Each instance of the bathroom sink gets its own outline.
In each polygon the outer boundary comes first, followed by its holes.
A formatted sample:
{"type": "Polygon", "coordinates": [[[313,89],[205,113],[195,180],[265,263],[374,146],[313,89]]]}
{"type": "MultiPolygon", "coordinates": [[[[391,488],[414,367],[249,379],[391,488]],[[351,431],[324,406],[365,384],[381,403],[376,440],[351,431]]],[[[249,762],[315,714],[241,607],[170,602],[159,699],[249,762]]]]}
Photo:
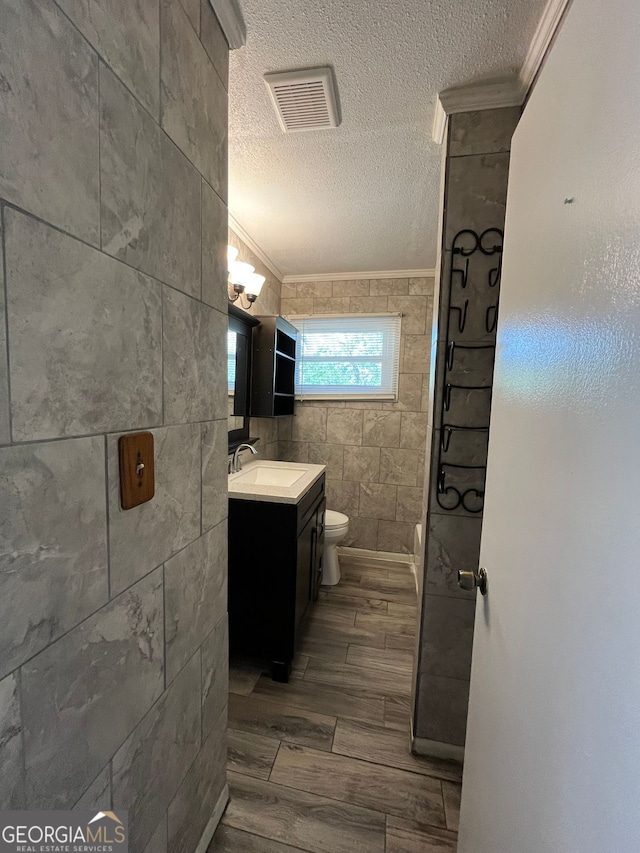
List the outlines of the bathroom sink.
{"type": "Polygon", "coordinates": [[[259,459],[247,463],[244,469],[239,472],[229,475],[228,482],[229,497],[233,499],[254,500],[288,503],[297,503],[313,484],[325,471],[325,465],[294,463],[259,459]]]}
{"type": "Polygon", "coordinates": [[[233,475],[233,482],[237,484],[253,484],[257,485],[290,487],[300,480],[307,473],[303,470],[282,466],[275,467],[262,465],[258,462],[253,464],[251,468],[233,475]]]}

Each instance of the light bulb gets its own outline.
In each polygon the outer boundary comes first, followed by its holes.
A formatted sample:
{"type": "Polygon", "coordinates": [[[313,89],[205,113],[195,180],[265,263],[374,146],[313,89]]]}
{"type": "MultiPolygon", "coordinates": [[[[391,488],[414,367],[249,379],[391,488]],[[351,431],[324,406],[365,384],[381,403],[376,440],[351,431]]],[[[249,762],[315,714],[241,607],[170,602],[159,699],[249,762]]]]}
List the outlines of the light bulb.
{"type": "Polygon", "coordinates": [[[250,294],[256,297],[260,294],[262,288],[265,281],[265,277],[254,272],[247,280],[245,283],[245,292],[248,296],[250,294]]]}
{"type": "Polygon", "coordinates": [[[231,266],[229,273],[229,280],[232,285],[244,287],[252,274],[253,274],[255,268],[251,265],[245,262],[235,261],[231,266]]]}
{"type": "Polygon", "coordinates": [[[227,249],[228,271],[230,272],[233,265],[237,258],[239,253],[238,249],[228,244],[227,249]]]}

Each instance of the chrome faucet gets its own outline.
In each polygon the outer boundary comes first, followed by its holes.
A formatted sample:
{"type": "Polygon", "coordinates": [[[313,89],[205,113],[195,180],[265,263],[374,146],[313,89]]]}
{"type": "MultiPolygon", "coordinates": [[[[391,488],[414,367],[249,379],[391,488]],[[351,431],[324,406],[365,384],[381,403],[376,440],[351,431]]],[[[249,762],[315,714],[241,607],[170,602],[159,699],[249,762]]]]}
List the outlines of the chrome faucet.
{"type": "Polygon", "coordinates": [[[236,473],[242,470],[242,461],[238,453],[244,449],[249,449],[253,455],[257,455],[258,451],[255,447],[246,443],[238,445],[229,461],[229,473],[236,473]]]}

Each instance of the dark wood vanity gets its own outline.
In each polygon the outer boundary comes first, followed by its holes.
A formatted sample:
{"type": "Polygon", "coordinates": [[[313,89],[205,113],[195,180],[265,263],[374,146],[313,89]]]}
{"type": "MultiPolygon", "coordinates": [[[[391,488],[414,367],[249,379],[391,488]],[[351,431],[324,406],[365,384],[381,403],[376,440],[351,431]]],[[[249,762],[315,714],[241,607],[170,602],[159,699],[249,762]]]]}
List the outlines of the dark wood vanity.
{"type": "Polygon", "coordinates": [[[277,681],[288,681],[297,641],[310,606],[317,598],[321,578],[324,541],[325,476],[323,472],[295,504],[266,500],[229,498],[229,635],[231,652],[245,654],[270,661],[272,678],[277,681]]]}

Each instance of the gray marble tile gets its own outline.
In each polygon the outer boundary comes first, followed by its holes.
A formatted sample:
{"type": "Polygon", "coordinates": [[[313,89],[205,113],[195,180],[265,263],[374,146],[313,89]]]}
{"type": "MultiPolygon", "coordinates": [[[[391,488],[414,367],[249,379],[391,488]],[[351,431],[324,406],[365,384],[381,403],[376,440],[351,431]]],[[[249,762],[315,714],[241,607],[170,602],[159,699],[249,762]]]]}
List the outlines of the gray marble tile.
{"type": "MultiPolygon", "coordinates": [[[[202,184],[202,300],[213,307],[224,313],[228,310],[227,262],[227,232],[228,212],[226,206],[203,179],[202,184]]],[[[203,0],[207,5],[209,0],[203,0]]]]}
{"type": "Polygon", "coordinates": [[[424,451],[426,446],[427,430],[427,414],[418,412],[402,412],[402,422],[400,434],[400,447],[405,448],[414,448],[424,451]]]}
{"type": "Polygon", "coordinates": [[[0,139],[0,197],[19,206],[94,245],[99,244],[98,58],[76,29],[51,0],[1,1],[0,7],[3,35],[3,132],[0,139]]]}
{"type": "Polygon", "coordinates": [[[409,280],[405,278],[399,279],[370,279],[370,296],[395,296],[408,295],[408,284],[409,280]]]}
{"type": "Polygon", "coordinates": [[[343,476],[347,480],[371,483],[377,482],[379,477],[380,461],[380,447],[374,447],[346,446],[344,449],[344,472],[343,476]]]}
{"type": "Polygon", "coordinates": [[[407,335],[403,336],[403,350],[400,369],[404,373],[428,373],[429,369],[431,348],[431,339],[430,335],[407,335]]]}
{"type": "Polygon", "coordinates": [[[108,435],[109,525],[111,594],[117,593],[182,549],[200,535],[200,480],[201,460],[199,424],[153,429],[155,458],[155,493],[152,500],[127,511],[121,510],[118,447],[118,435],[108,435]]]}
{"type": "Polygon", "coordinates": [[[313,301],[314,303],[314,314],[345,314],[349,312],[350,299],[348,297],[322,298],[315,297],[313,301]]]}
{"type": "Polygon", "coordinates": [[[305,297],[303,298],[283,298],[281,302],[281,314],[286,317],[293,317],[303,315],[312,315],[314,312],[314,301],[312,297],[305,297]]]}
{"type": "Polygon", "coordinates": [[[202,720],[203,736],[207,737],[225,708],[227,707],[229,691],[229,660],[228,637],[228,621],[226,613],[202,644],[202,720]]]}
{"type": "Polygon", "coordinates": [[[421,638],[420,658],[418,664],[420,672],[434,675],[467,680],[470,678],[472,649],[476,601],[426,593],[423,603],[423,630],[421,638]]]}
{"type": "Polygon", "coordinates": [[[107,810],[111,808],[111,766],[109,762],[102,770],[79,799],[74,806],[74,810],[107,810]]]}
{"type": "Polygon", "coordinates": [[[416,524],[421,521],[423,509],[423,490],[421,487],[397,486],[396,521],[410,522],[416,524]]]}
{"type": "Polygon", "coordinates": [[[379,410],[365,411],[363,418],[363,444],[368,446],[387,447],[399,447],[400,438],[401,412],[383,411],[379,410]]]}
{"type": "Polygon", "coordinates": [[[327,508],[346,514],[350,517],[354,517],[358,515],[359,501],[359,483],[342,480],[327,480],[326,484],[327,508]]]}
{"type": "Polygon", "coordinates": [[[153,834],[143,853],[168,853],[167,822],[167,816],[165,813],[161,818],[157,828],[153,834]]]}
{"type": "Polygon", "coordinates": [[[4,242],[2,232],[2,221],[0,217],[0,445],[9,443],[11,439],[10,434],[10,415],[8,381],[8,357],[6,335],[4,273],[4,257],[3,250],[4,242]]]}
{"type": "Polygon", "coordinates": [[[225,715],[218,720],[214,730],[203,744],[198,755],[168,808],[168,849],[173,853],[192,853],[196,850],[227,783],[226,762],[227,740],[227,721],[225,715]]]}
{"type": "Polygon", "coordinates": [[[522,107],[505,108],[453,114],[450,119],[449,142],[449,157],[508,152],[511,146],[511,138],[520,118],[522,107]]]}
{"type": "MultiPolygon", "coordinates": [[[[311,406],[300,402],[296,407],[295,416],[293,417],[292,430],[292,440],[302,442],[316,442],[323,443],[327,441],[327,408],[311,406]]],[[[344,442],[333,442],[339,444],[344,442]]]]}
{"type": "Polygon", "coordinates": [[[418,454],[416,450],[397,448],[382,448],[380,460],[380,481],[384,483],[400,485],[416,486],[417,482],[418,462],[418,454]]]}
{"type": "Polygon", "coordinates": [[[227,470],[228,448],[228,427],[227,420],[220,420],[202,424],[202,530],[205,531],[227,518],[228,512],[228,477],[227,470]]]}
{"type": "Polygon", "coordinates": [[[301,441],[279,441],[279,460],[284,461],[305,463],[309,462],[309,443],[301,441]]]}
{"type": "Polygon", "coordinates": [[[344,445],[339,445],[316,443],[309,443],[308,462],[315,464],[322,464],[327,466],[326,473],[327,478],[336,479],[342,479],[344,467],[344,445]]]}
{"type": "Polygon", "coordinates": [[[396,510],[396,487],[385,484],[381,484],[369,482],[360,482],[359,513],[362,517],[391,520],[395,520],[396,510]]]}
{"type": "Polygon", "coordinates": [[[363,412],[360,410],[356,410],[336,408],[329,408],[327,411],[327,434],[326,438],[327,442],[335,444],[354,445],[361,445],[363,432],[363,412]]]}
{"type": "Polygon", "coordinates": [[[196,654],[169,687],[114,755],[112,763],[113,808],[128,808],[131,845],[133,850],[142,849],[149,840],[176,793],[199,751],[201,742],[200,685],[200,655],[196,654]]]}
{"type": "Polygon", "coordinates": [[[92,613],[108,600],[104,439],[96,437],[5,448],[0,450],[0,603],[0,677],[23,663],[92,613]]]}
{"type": "Polygon", "coordinates": [[[396,815],[438,826],[446,825],[440,780],[389,767],[377,766],[374,774],[369,764],[352,758],[314,750],[305,747],[282,743],[270,778],[272,782],[372,809],[378,812],[396,815]]]}
{"type": "Polygon", "coordinates": [[[201,6],[201,20],[200,39],[224,87],[228,90],[229,66],[229,47],[223,32],[210,4],[209,0],[200,0],[201,6]]]}
{"type": "Polygon", "coordinates": [[[369,296],[370,289],[369,280],[347,280],[343,281],[333,281],[332,286],[332,297],[343,297],[360,298],[369,296]]]}
{"type": "Polygon", "coordinates": [[[227,607],[227,524],[222,522],[166,562],[164,567],[165,587],[165,633],[167,681],[172,680],[183,667],[224,615],[227,607]]]}
{"type": "Polygon", "coordinates": [[[421,411],[423,384],[423,376],[418,373],[400,373],[398,387],[398,400],[392,403],[386,402],[381,405],[384,411],[421,411]]]}
{"type": "Polygon", "coordinates": [[[199,0],[179,0],[179,1],[191,24],[196,34],[200,35],[200,4],[199,0]]]}
{"type": "Polygon", "coordinates": [[[463,746],[465,741],[469,692],[469,681],[421,673],[418,677],[416,712],[414,719],[415,736],[439,742],[463,746]]]}
{"type": "Polygon", "coordinates": [[[377,550],[395,553],[413,554],[415,526],[416,524],[391,520],[380,520],[378,528],[378,535],[377,550]]]}
{"type": "Polygon", "coordinates": [[[89,42],[147,109],[157,120],[159,116],[159,5],[157,0],[79,0],[59,0],[58,5],[71,19],[89,42]]]}
{"type": "Polygon", "coordinates": [[[444,245],[447,251],[451,249],[455,234],[462,229],[470,229],[479,234],[489,228],[503,228],[504,224],[509,160],[509,153],[496,153],[453,158],[449,160],[448,173],[448,189],[444,245]]]}
{"type": "Polygon", "coordinates": [[[161,0],[161,56],[162,126],[168,134],[223,200],[227,200],[227,93],[206,52],[179,4],[170,0],[161,0]]]}
{"type": "Polygon", "coordinates": [[[0,681],[0,762],[2,769],[0,776],[0,810],[25,809],[24,774],[24,762],[22,732],[22,723],[18,690],[18,683],[16,674],[11,674],[0,681]]]}
{"type": "Polygon", "coordinates": [[[482,519],[477,517],[463,517],[431,512],[429,520],[429,534],[427,538],[427,558],[425,590],[431,593],[436,593],[461,598],[476,599],[476,590],[468,592],[460,589],[457,582],[457,573],[459,569],[467,571],[477,571],[479,564],[479,556],[482,519]]]}
{"type": "Polygon", "coordinates": [[[226,368],[222,371],[221,366],[226,365],[227,353],[227,319],[226,315],[166,286],[163,293],[164,395],[165,423],[178,423],[215,420],[226,416],[227,400],[227,383],[226,368]]]}
{"type": "Polygon", "coordinates": [[[101,64],[100,72],[101,208],[101,235],[103,251],[193,296],[200,297],[201,258],[200,239],[200,175],[108,68],[101,64]]]}
{"type": "Polygon", "coordinates": [[[423,295],[428,297],[432,297],[435,289],[435,282],[433,277],[414,277],[409,279],[409,285],[408,289],[410,295],[423,295]]]}
{"type": "Polygon", "coordinates": [[[362,548],[370,550],[377,550],[378,518],[363,518],[355,516],[350,518],[348,534],[343,542],[343,545],[356,548],[362,548]]]}
{"type": "Polygon", "coordinates": [[[11,347],[11,385],[14,440],[24,441],[155,425],[161,421],[161,322],[161,296],[159,283],[89,247],[15,211],[5,209],[5,223],[7,282],[7,306],[11,347]]]}
{"type": "Polygon", "coordinates": [[[388,298],[385,296],[368,296],[364,297],[350,297],[349,302],[349,313],[386,313],[388,309],[388,298]]]}
{"type": "Polygon", "coordinates": [[[426,296],[418,295],[409,295],[405,296],[388,296],[388,308],[389,312],[398,312],[402,314],[402,318],[401,327],[403,335],[422,335],[427,333],[427,312],[428,302],[426,296]]]}
{"type": "Polygon", "coordinates": [[[383,814],[332,799],[299,791],[239,774],[229,773],[231,799],[223,820],[225,825],[244,829],[263,836],[295,846],[302,846],[312,853],[384,853],[384,835],[385,819],[383,814]]]}
{"type": "Polygon", "coordinates": [[[75,802],[118,746],[137,724],[163,690],[162,572],[158,570],[142,580],[27,663],[22,667],[22,694],[28,807],[33,808],[69,808],[75,802]]]}
{"type": "Polygon", "coordinates": [[[330,281],[314,281],[310,282],[301,282],[296,285],[296,298],[306,298],[310,297],[329,298],[333,296],[333,283],[330,281]]]}

